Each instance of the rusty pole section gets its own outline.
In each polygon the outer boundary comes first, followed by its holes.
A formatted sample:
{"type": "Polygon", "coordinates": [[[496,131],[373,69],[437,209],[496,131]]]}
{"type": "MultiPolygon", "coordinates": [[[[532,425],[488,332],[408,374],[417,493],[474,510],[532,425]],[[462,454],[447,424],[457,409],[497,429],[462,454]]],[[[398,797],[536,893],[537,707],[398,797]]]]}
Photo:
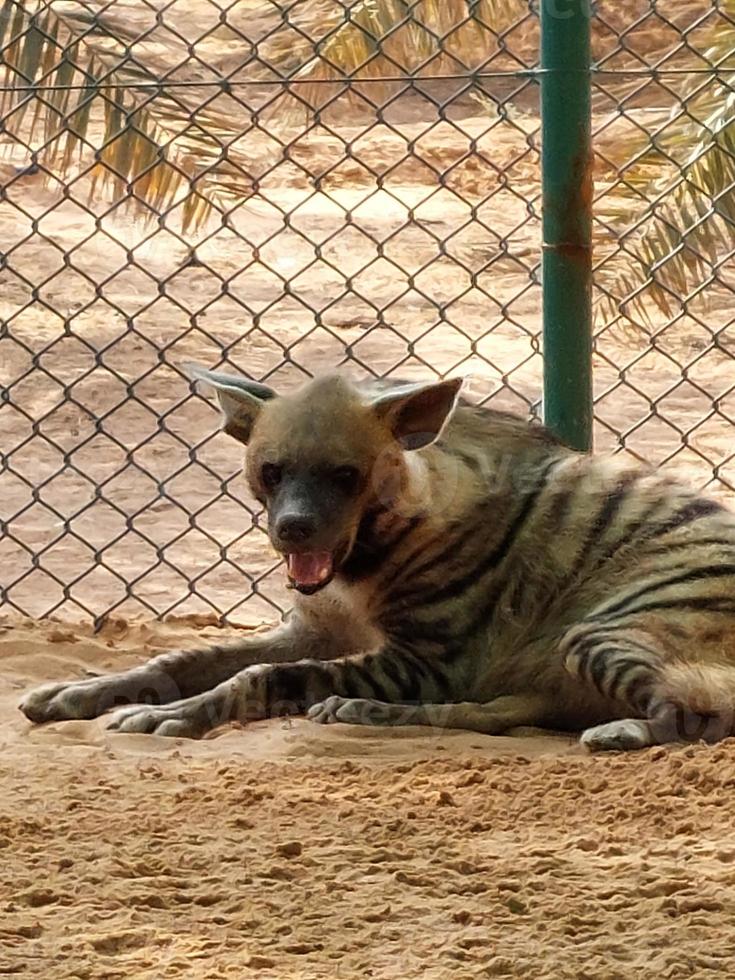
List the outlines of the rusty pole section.
{"type": "Polygon", "coordinates": [[[544,422],[569,445],[580,450],[590,449],[592,431],[591,316],[591,265],[592,173],[590,71],[590,0],[541,0],[541,62],[543,249],[542,263],[544,363],[544,422]]]}

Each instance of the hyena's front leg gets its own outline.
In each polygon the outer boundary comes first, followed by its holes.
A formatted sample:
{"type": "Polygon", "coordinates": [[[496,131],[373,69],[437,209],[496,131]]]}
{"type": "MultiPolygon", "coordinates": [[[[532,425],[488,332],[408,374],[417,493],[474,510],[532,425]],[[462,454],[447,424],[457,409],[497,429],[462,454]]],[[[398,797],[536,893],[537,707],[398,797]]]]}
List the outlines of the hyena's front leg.
{"type": "Polygon", "coordinates": [[[250,667],[211,690],[190,698],[160,707],[138,705],[123,709],[114,715],[110,727],[117,731],[151,733],[174,736],[199,737],[211,729],[229,721],[245,722],[276,716],[305,713],[312,707],[336,695],[343,699],[361,699],[375,697],[397,704],[409,701],[438,700],[441,684],[437,672],[429,673],[418,667],[409,670],[405,663],[399,666],[393,652],[388,649],[366,654],[359,654],[330,661],[307,659],[288,664],[273,664],[250,667]]]}
{"type": "Polygon", "coordinates": [[[189,651],[175,651],[162,654],[129,671],[77,681],[47,684],[29,692],[20,704],[20,709],[32,721],[37,723],[74,719],[91,719],[120,704],[166,704],[190,698],[219,685],[247,667],[262,663],[288,662],[307,656],[334,656],[337,652],[328,638],[317,634],[295,619],[269,632],[252,636],[231,644],[189,651]]]}
{"type": "Polygon", "coordinates": [[[161,706],[133,705],[114,713],[109,728],[115,731],[197,738],[214,728],[231,721],[245,723],[273,716],[302,713],[313,703],[342,688],[340,676],[346,673],[344,663],[325,664],[315,660],[303,660],[292,664],[265,664],[249,667],[211,689],[192,697],[161,706]]]}
{"type": "Polygon", "coordinates": [[[350,699],[335,694],[308,709],[308,717],[319,724],[331,724],[337,722],[353,724],[395,726],[413,725],[466,730],[495,736],[516,727],[541,725],[548,714],[549,706],[547,697],[530,693],[525,695],[503,695],[485,703],[467,702],[411,704],[393,704],[371,699],[350,699]]]}

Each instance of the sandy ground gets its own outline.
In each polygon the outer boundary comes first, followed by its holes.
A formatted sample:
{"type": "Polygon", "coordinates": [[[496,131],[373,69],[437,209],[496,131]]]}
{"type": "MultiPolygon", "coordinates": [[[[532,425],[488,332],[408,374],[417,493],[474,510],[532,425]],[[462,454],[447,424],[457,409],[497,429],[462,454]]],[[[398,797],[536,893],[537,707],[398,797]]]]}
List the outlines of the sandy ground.
{"type": "MultiPolygon", "coordinates": [[[[14,707],[23,688],[43,680],[132,664],[153,651],[194,640],[191,620],[138,626],[116,619],[94,637],[87,626],[22,623],[0,631],[0,976],[109,980],[222,977],[297,980],[521,977],[533,980],[714,977],[735,976],[735,856],[730,803],[735,785],[734,743],[657,749],[629,756],[589,757],[563,737],[497,738],[414,729],[381,731],[343,726],[320,728],[299,719],[228,730],[202,742],[107,734],[100,722],[55,724],[32,730],[14,707]]],[[[215,627],[199,625],[198,636],[220,635],[215,627]]]]}

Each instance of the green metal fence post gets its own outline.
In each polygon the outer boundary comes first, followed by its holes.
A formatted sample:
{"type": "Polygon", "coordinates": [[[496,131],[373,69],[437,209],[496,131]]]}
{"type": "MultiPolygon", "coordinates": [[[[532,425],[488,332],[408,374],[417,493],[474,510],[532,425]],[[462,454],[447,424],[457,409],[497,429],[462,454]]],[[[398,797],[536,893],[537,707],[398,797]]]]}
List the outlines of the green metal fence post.
{"type": "Polygon", "coordinates": [[[544,421],[557,435],[574,448],[585,450],[591,447],[592,414],[591,341],[591,232],[592,178],[590,84],[590,19],[589,0],[541,0],[541,59],[543,247],[542,269],[544,354],[544,421]]]}

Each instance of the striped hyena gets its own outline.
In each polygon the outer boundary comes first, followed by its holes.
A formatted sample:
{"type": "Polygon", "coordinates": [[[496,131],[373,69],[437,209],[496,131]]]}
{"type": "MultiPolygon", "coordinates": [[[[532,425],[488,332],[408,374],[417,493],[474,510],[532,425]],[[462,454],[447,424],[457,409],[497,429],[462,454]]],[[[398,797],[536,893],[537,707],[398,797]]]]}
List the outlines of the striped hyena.
{"type": "Polygon", "coordinates": [[[375,382],[354,384],[339,376],[321,377],[288,397],[246,379],[193,368],[217,392],[226,432],[248,447],[246,473],[256,498],[267,508],[270,540],[283,557],[296,602],[283,624],[271,631],[215,648],[163,654],[126,673],[43,687],[29,693],[20,707],[33,722],[93,717],[122,702],[131,703],[112,715],[110,727],[118,731],[196,737],[227,721],[303,712],[316,722],[441,725],[494,734],[522,725],[582,731],[582,742],[592,749],[629,749],[682,738],[718,739],[732,733],[735,680],[735,514],[669,478],[622,460],[580,455],[565,447],[541,426],[458,400],[459,380],[422,384],[375,382]]]}

